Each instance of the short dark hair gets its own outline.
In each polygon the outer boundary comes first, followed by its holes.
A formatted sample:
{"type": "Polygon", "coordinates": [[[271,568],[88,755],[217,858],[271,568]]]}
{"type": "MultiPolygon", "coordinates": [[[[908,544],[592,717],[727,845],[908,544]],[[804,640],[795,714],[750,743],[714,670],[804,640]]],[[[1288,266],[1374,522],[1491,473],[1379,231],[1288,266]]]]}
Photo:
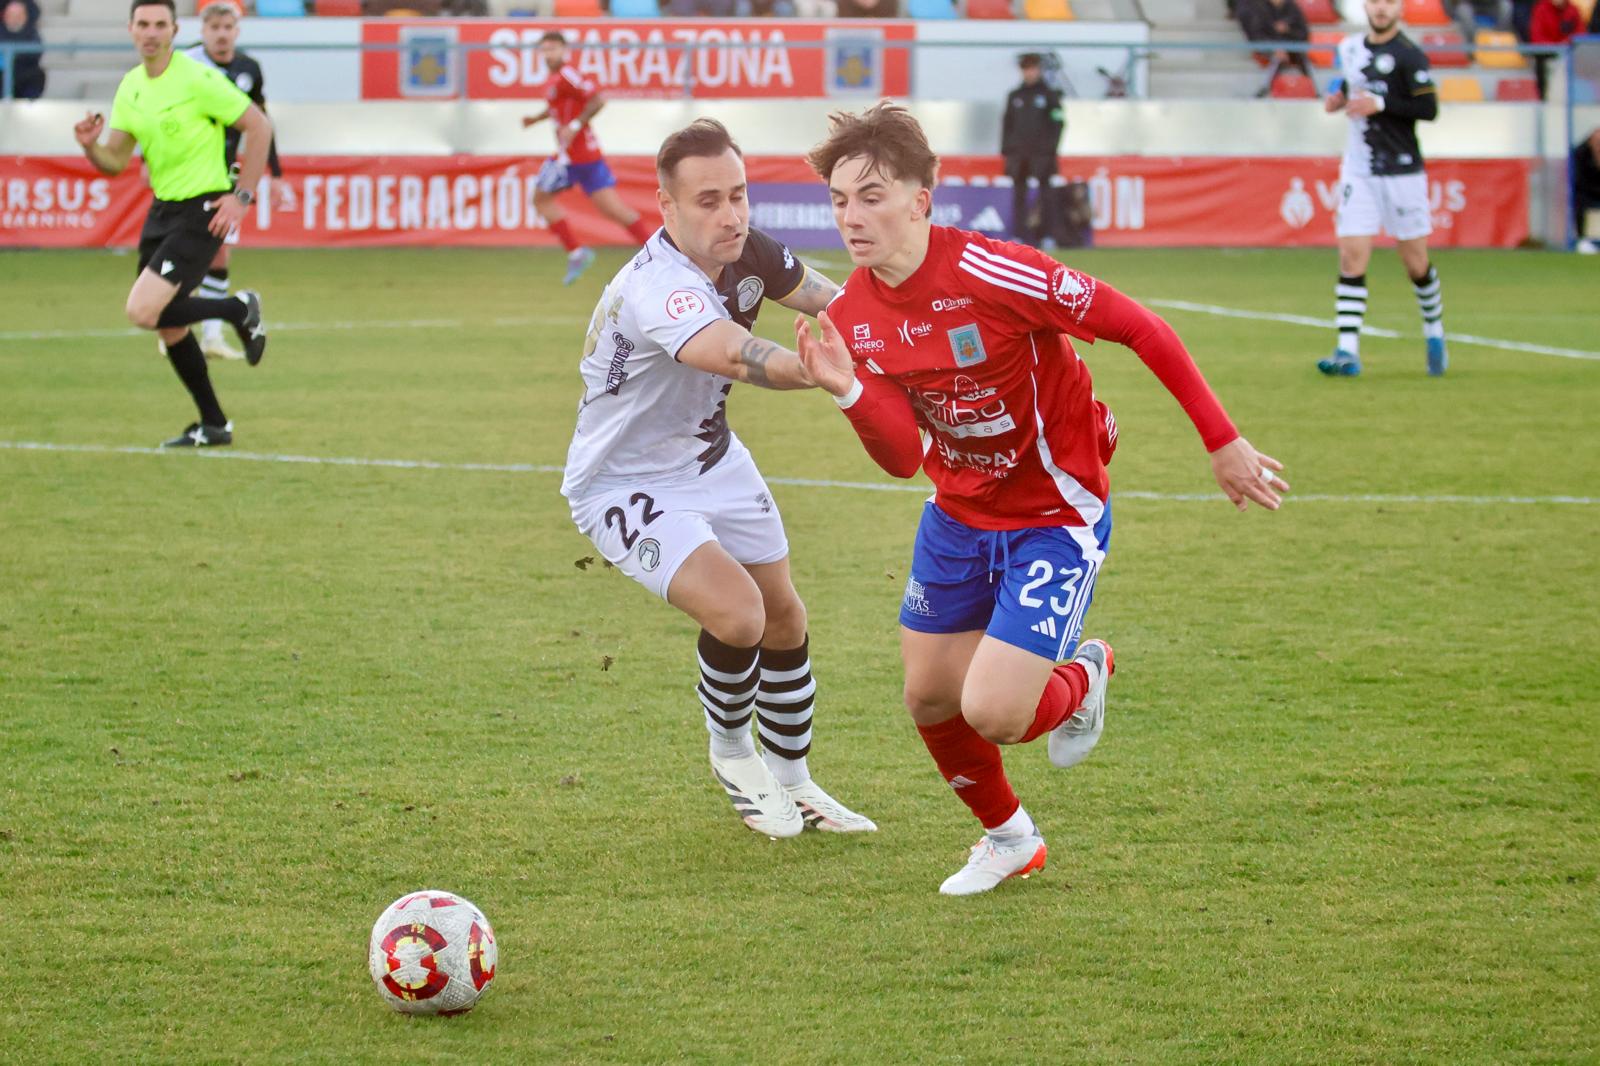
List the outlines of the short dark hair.
{"type": "Polygon", "coordinates": [[[1023,69],[1034,68],[1040,68],[1042,65],[1042,57],[1037,53],[1024,53],[1019,56],[1018,61],[1019,67],[1023,69]]]}
{"type": "Polygon", "coordinates": [[[741,159],[743,153],[725,126],[715,119],[701,118],[671,134],[663,141],[656,158],[656,168],[660,181],[664,184],[674,177],[679,163],[684,159],[694,157],[716,157],[731,149],[741,159]]]}
{"type": "Polygon", "coordinates": [[[171,14],[174,22],[178,21],[177,16],[175,0],[132,0],[129,11],[129,17],[131,22],[137,9],[144,6],[165,6],[171,14]]]}
{"type": "Polygon", "coordinates": [[[552,29],[542,34],[537,43],[542,44],[548,41],[554,41],[565,45],[569,43],[566,37],[561,31],[552,29]]]}
{"type": "Polygon", "coordinates": [[[830,114],[830,132],[828,138],[808,153],[807,160],[814,171],[826,182],[840,160],[860,156],[870,161],[871,168],[890,180],[914,180],[930,190],[936,183],[939,159],[932,150],[919,123],[905,107],[884,100],[858,115],[843,111],[830,114]]]}

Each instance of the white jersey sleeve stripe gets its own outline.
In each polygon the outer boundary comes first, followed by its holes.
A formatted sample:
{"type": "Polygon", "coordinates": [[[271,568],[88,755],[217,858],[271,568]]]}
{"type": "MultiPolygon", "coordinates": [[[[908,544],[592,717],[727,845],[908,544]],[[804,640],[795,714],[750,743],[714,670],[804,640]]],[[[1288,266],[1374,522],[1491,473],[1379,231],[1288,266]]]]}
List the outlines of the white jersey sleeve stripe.
{"type": "Polygon", "coordinates": [[[975,255],[996,265],[1006,267],[1023,274],[1032,275],[1042,282],[1049,280],[1046,272],[1039,269],[1007,257],[997,255],[973,243],[968,243],[965,247],[963,255],[975,255]]]}
{"type": "Polygon", "coordinates": [[[1014,291],[1039,300],[1046,300],[1046,293],[1040,290],[1022,285],[1007,279],[984,273],[964,259],[958,265],[959,269],[992,285],[1014,291]]]}
{"type": "Polygon", "coordinates": [[[1038,294],[1041,299],[1048,297],[1048,285],[1000,266],[963,255],[960,262],[963,267],[995,277],[1008,279],[1024,286],[1038,294]]]}

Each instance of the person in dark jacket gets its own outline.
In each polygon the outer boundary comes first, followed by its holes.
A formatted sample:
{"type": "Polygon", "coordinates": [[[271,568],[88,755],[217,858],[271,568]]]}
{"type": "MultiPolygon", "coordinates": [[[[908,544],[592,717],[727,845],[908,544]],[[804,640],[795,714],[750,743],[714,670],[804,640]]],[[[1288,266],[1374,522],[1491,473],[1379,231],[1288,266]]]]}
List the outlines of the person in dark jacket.
{"type": "Polygon", "coordinates": [[[1573,217],[1578,238],[1577,251],[1586,254],[1600,253],[1600,232],[1588,233],[1586,224],[1589,214],[1600,210],[1600,127],[1573,148],[1571,159],[1572,195],[1573,217]]]}
{"type": "MultiPolygon", "coordinates": [[[[1306,18],[1295,0],[1241,0],[1238,9],[1239,22],[1246,37],[1249,41],[1306,43],[1309,39],[1309,30],[1306,18]]],[[[1262,52],[1256,55],[1268,64],[1266,78],[1256,96],[1269,95],[1273,82],[1284,69],[1296,68],[1308,78],[1312,77],[1305,53],[1278,50],[1270,53],[1262,52]]]]}
{"type": "MultiPolygon", "coordinates": [[[[41,39],[38,26],[41,11],[34,0],[0,0],[0,46],[11,46],[40,43],[41,39]]],[[[46,75],[41,66],[41,50],[19,50],[0,53],[0,70],[9,65],[11,96],[21,99],[38,99],[43,93],[46,75]]],[[[0,85],[5,82],[5,75],[0,73],[0,85]]]]}
{"type": "Polygon", "coordinates": [[[1051,194],[1051,183],[1058,173],[1058,150],[1065,124],[1061,93],[1043,81],[1041,56],[1029,52],[1018,59],[1023,83],[1008,94],[1002,124],[1001,152],[1013,189],[1011,236],[1020,242],[1037,245],[1042,235],[1030,227],[1028,208],[1029,178],[1036,180],[1040,188],[1042,233],[1055,233],[1057,198],[1051,194]]]}

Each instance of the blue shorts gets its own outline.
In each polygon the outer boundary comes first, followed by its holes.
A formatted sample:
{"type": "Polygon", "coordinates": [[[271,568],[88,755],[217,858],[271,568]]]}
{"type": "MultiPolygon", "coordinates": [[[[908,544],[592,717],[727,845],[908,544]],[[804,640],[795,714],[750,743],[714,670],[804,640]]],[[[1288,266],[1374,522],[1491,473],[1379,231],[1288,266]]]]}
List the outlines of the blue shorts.
{"type": "Polygon", "coordinates": [[[1070,658],[1077,646],[1099,572],[1109,546],[1111,515],[1109,501],[1096,527],[1038,527],[1007,531],[980,530],[960,523],[929,500],[920,523],[900,617],[903,627],[925,633],[952,633],[982,630],[998,640],[1057,662],[1070,658]]]}
{"type": "Polygon", "coordinates": [[[563,163],[557,158],[551,158],[542,165],[536,179],[536,185],[543,192],[554,194],[576,185],[582,188],[585,193],[590,195],[602,189],[615,186],[616,181],[605,160],[581,164],[563,163]]]}

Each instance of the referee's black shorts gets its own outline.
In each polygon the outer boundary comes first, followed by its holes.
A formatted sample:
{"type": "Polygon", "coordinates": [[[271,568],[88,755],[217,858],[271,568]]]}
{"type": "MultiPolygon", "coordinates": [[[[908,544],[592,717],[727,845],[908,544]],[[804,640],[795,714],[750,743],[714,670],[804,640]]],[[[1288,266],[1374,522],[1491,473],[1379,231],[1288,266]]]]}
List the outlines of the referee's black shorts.
{"type": "Polygon", "coordinates": [[[213,235],[208,228],[215,209],[215,201],[226,194],[226,189],[179,201],[155,200],[147,216],[140,236],[138,272],[148,267],[164,279],[179,285],[179,295],[187,295],[202,281],[224,238],[213,235]]]}

